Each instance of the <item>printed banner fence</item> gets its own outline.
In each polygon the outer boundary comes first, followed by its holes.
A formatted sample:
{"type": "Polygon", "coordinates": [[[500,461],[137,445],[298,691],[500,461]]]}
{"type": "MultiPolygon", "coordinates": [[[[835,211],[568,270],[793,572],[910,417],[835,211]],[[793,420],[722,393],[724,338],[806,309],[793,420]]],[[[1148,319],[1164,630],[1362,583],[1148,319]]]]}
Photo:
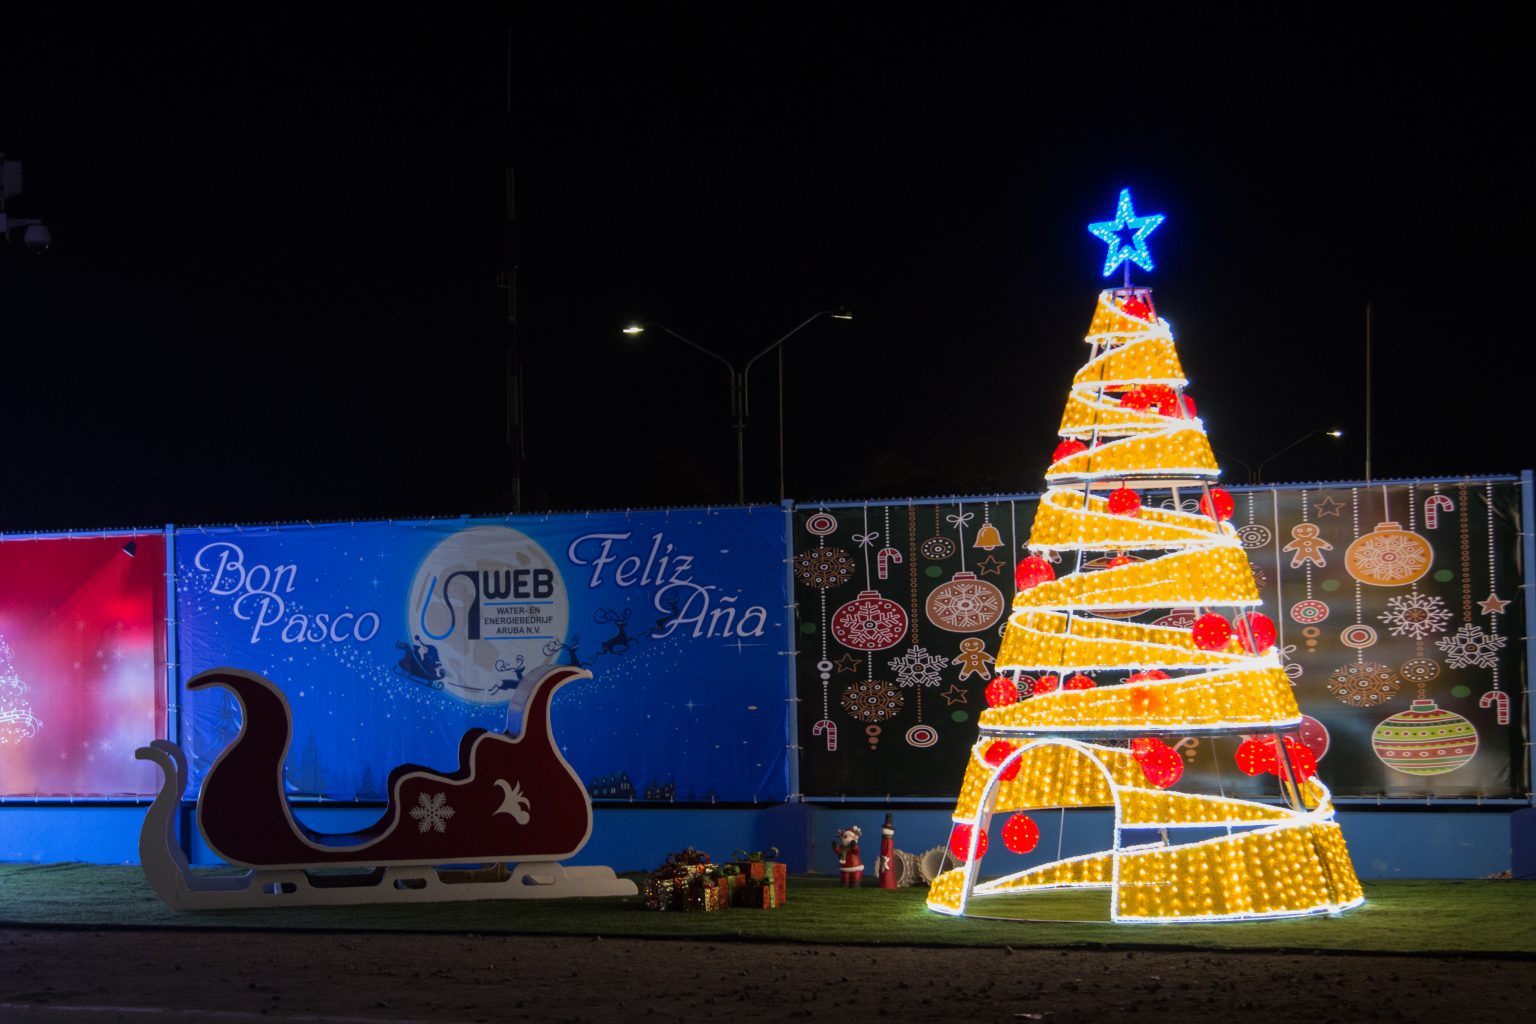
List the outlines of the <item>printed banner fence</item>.
{"type": "MultiPolygon", "coordinates": [[[[552,713],[563,751],[597,800],[760,802],[791,798],[789,744],[798,744],[799,791],[810,798],[952,798],[971,746],[1035,507],[1033,496],[931,504],[896,503],[802,508],[789,517],[776,507],[175,531],[179,681],[220,664],[256,670],[277,681],[294,711],[285,779],[292,796],[342,802],[379,800],[390,768],[408,762],[449,769],[465,729],[519,727],[527,674],[548,663],[583,664],[595,677],[563,689],[552,713]]],[[[1300,737],[1322,754],[1326,779],[1343,799],[1526,799],[1529,788],[1520,481],[1504,478],[1277,489],[1235,489],[1237,528],[1306,721],[1300,737]]],[[[239,729],[238,707],[220,691],[179,692],[179,726],[166,701],[166,536],[156,533],[0,539],[0,799],[147,798],[158,788],[158,771],[132,757],[134,748],[175,728],[191,760],[195,783],[239,729]]],[[[1230,741],[1187,736],[1178,746],[1201,786],[1238,795],[1264,795],[1273,781],[1236,772],[1230,741]]]]}
{"type": "MultiPolygon", "coordinates": [[[[1234,490],[1234,522],[1267,612],[1279,626],[1279,650],[1305,718],[1299,737],[1321,756],[1330,788],[1340,797],[1524,799],[1529,791],[1526,732],[1524,601],[1520,568],[1520,481],[1478,479],[1368,486],[1234,490]]],[[[798,603],[800,786],[808,797],[953,797],[970,751],[1014,590],[1013,570],[1028,540],[1036,499],[1028,497],[937,504],[834,506],[796,511],[794,581],[798,603]]],[[[1191,737],[1177,742],[1190,774],[1211,791],[1258,797],[1273,789],[1273,779],[1243,776],[1232,763],[1236,741],[1191,737]]],[[[1180,609],[1157,620],[1162,625],[1193,623],[1194,609],[1180,609]]]]}
{"type": "Polygon", "coordinates": [[[150,740],[166,737],[165,634],[166,589],[164,536],[159,533],[4,539],[0,544],[0,797],[135,797],[152,795],[159,787],[159,770],[134,758],[134,750],[150,740]]]}
{"type": "MultiPolygon", "coordinates": [[[[292,732],[285,773],[289,795],[337,801],[380,800],[391,768],[408,762],[451,771],[463,733],[471,728],[518,730],[532,672],[554,664],[588,667],[594,678],[567,685],[554,700],[554,738],[594,798],[645,801],[783,801],[789,793],[786,514],[775,507],[437,521],[178,531],[176,541],[181,679],[224,665],[254,670],[276,682],[291,706],[292,732]]],[[[224,690],[182,691],[182,737],[195,785],[239,730],[238,703],[224,690]]]]}

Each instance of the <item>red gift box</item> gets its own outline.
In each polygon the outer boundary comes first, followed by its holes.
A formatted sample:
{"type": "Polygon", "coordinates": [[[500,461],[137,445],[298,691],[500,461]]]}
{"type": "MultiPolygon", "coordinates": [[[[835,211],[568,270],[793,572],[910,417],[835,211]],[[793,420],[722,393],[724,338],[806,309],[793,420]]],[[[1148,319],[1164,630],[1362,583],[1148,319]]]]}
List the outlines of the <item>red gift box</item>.
{"type": "Polygon", "coordinates": [[[750,881],[740,894],[741,905],[756,909],[773,909],[779,905],[776,888],[770,880],[750,881]]]}
{"type": "Polygon", "coordinates": [[[748,880],[756,882],[771,881],[775,891],[776,903],[782,904],[787,896],[787,866],[774,859],[778,854],[777,848],[772,848],[770,852],[765,853],[761,852],[750,854],[738,849],[734,854],[734,864],[748,880]]]}

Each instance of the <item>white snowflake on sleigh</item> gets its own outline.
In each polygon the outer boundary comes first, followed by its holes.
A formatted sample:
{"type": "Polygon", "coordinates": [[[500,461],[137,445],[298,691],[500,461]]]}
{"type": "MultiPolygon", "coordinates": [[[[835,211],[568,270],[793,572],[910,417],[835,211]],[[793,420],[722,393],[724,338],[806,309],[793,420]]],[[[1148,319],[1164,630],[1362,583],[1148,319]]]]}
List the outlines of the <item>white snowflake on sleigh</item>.
{"type": "Polygon", "coordinates": [[[1446,655],[1446,659],[1450,667],[1459,669],[1468,667],[1491,668],[1496,665],[1499,651],[1508,643],[1505,637],[1486,634],[1480,626],[1469,623],[1460,627],[1455,634],[1441,638],[1435,643],[1446,655]]]}
{"type": "Polygon", "coordinates": [[[947,661],[941,656],[929,653],[925,648],[914,646],[903,655],[890,661],[889,665],[896,674],[898,684],[903,687],[919,686],[936,687],[942,683],[942,671],[947,661]]]}
{"type": "Polygon", "coordinates": [[[455,815],[455,810],[446,803],[446,794],[441,792],[429,797],[424,792],[418,795],[418,805],[410,810],[410,816],[417,821],[420,832],[424,833],[430,830],[439,833],[445,833],[447,820],[455,815]]]}
{"type": "Polygon", "coordinates": [[[1391,633],[1396,636],[1407,636],[1420,641],[1426,639],[1431,635],[1445,632],[1452,616],[1441,597],[1413,594],[1389,598],[1387,611],[1377,616],[1389,625],[1391,633]]]}

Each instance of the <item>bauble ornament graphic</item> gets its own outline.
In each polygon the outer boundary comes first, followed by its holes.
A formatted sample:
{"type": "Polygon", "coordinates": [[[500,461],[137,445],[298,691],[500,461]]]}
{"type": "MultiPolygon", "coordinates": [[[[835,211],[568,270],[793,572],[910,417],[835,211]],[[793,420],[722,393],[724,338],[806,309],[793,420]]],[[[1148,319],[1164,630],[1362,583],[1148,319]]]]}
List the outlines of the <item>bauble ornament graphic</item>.
{"type": "Polygon", "coordinates": [[[927,617],[933,624],[946,631],[972,633],[991,628],[1002,616],[1006,605],[1000,589],[988,582],[978,579],[974,573],[962,571],[955,574],[952,579],[936,588],[929,596],[925,605],[927,617]]]}
{"type": "Polygon", "coordinates": [[[1451,772],[1467,764],[1478,749],[1478,735],[1472,723],[1459,714],[1439,708],[1433,700],[1421,698],[1413,701],[1409,708],[1380,722],[1372,732],[1371,743],[1376,756],[1391,769],[1414,776],[1433,776],[1451,772]]]}
{"type": "Polygon", "coordinates": [[[888,649],[899,643],[905,635],[908,627],[907,614],[900,604],[884,597],[876,590],[867,590],[859,593],[855,599],[843,605],[833,614],[830,627],[833,637],[841,644],[854,650],[868,652],[888,649]]]}
{"type": "Polygon", "coordinates": [[[1345,565],[1351,576],[1368,585],[1390,587],[1410,585],[1430,571],[1434,551],[1429,542],[1417,534],[1403,529],[1398,522],[1385,521],[1378,524],[1372,532],[1355,540],[1345,552],[1345,565]]]}

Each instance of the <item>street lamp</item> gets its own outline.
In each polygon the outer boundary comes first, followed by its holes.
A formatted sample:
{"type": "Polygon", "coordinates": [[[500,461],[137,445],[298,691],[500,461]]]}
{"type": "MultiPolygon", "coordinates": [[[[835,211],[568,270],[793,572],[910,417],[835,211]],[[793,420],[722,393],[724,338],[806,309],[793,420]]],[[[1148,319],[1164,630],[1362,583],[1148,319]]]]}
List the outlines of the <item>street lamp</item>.
{"type": "MultiPolygon", "coordinates": [[[[745,505],[744,466],[744,433],[749,412],[749,390],[750,372],[754,364],[764,356],[780,348],[785,341],[822,316],[851,321],[852,313],[844,307],[815,312],[748,360],[740,372],[729,360],[660,323],[648,322],[632,324],[623,328],[622,333],[635,337],[650,328],[659,330],[724,365],[730,375],[730,391],[733,425],[736,437],[738,502],[745,505]]],[[[779,387],[779,477],[781,502],[783,497],[783,402],[781,361],[779,387]]]]}
{"type": "Polygon", "coordinates": [[[4,153],[0,151],[0,243],[10,242],[11,231],[22,229],[22,243],[33,252],[42,252],[49,248],[52,240],[50,229],[38,218],[10,218],[6,211],[6,201],[22,193],[22,163],[14,160],[4,160],[4,153]]]}
{"type": "Polygon", "coordinates": [[[1262,482],[1262,472],[1265,465],[1274,458],[1296,447],[1306,441],[1319,436],[1328,436],[1336,439],[1343,436],[1343,430],[1325,430],[1321,428],[1314,428],[1284,447],[1273,453],[1257,464],[1257,468],[1251,467],[1240,459],[1223,454],[1223,461],[1233,461],[1244,466],[1249,475],[1248,484],[1258,484],[1262,482]]]}

